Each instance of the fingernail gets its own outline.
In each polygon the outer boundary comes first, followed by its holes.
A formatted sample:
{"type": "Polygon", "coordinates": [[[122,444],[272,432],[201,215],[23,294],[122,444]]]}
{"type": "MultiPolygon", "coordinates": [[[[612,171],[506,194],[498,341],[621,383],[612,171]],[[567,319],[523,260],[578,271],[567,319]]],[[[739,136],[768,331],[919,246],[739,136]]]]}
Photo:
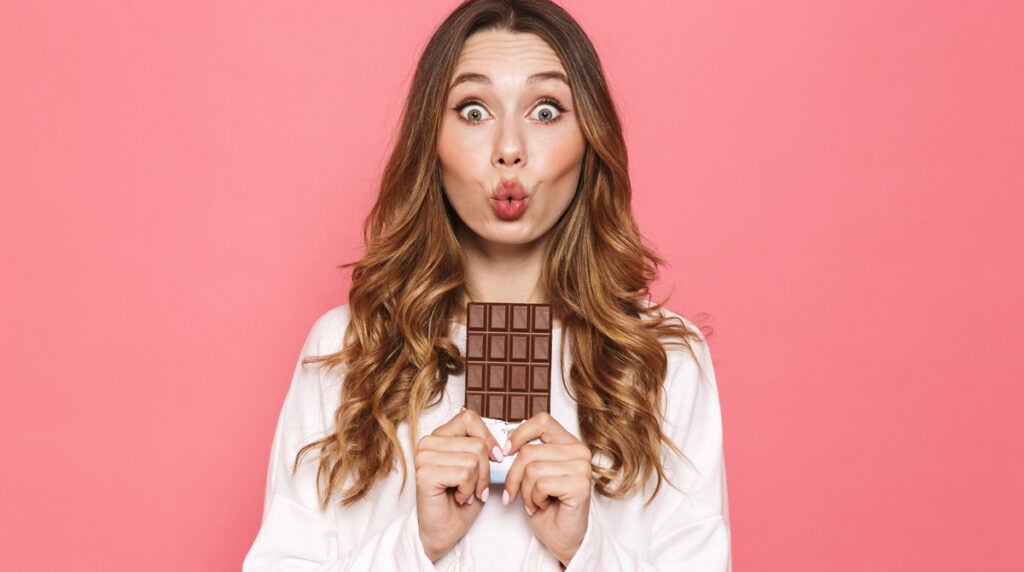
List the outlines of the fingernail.
{"type": "Polygon", "coordinates": [[[510,500],[509,494],[507,490],[504,490],[502,496],[502,504],[507,506],[509,504],[510,500]]]}
{"type": "Polygon", "coordinates": [[[524,508],[527,514],[527,515],[532,517],[534,511],[532,511],[528,505],[524,504],[524,508]]]}
{"type": "Polygon", "coordinates": [[[471,495],[467,500],[466,504],[473,504],[473,503],[475,499],[475,495],[471,495]]]}
{"type": "Polygon", "coordinates": [[[509,440],[504,443],[503,447],[503,451],[504,455],[508,455],[511,449],[511,444],[510,440],[509,440]]]}
{"type": "Polygon", "coordinates": [[[485,489],[484,489],[483,493],[480,496],[480,500],[483,502],[487,502],[487,501],[489,497],[489,488],[485,489]]]}
{"type": "Polygon", "coordinates": [[[497,445],[493,447],[492,452],[497,462],[501,463],[504,459],[504,454],[502,450],[500,450],[497,445]]]}

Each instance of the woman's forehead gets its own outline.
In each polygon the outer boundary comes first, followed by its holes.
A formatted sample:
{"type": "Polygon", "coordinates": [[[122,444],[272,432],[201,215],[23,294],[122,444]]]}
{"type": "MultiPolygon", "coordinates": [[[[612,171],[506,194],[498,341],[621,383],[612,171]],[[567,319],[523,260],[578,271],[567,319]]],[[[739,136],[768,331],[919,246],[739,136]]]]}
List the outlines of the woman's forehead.
{"type": "Polygon", "coordinates": [[[550,79],[565,78],[565,70],[556,52],[541,38],[534,34],[492,30],[475,33],[467,39],[459,58],[453,78],[457,80],[461,77],[472,76],[474,81],[486,82],[511,81],[522,83],[550,79]]]}

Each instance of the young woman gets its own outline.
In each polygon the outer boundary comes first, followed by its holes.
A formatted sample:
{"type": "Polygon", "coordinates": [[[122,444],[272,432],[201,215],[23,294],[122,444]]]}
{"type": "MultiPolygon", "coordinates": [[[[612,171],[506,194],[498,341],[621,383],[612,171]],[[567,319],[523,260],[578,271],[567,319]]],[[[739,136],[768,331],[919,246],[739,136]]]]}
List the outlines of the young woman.
{"type": "Polygon", "coordinates": [[[433,35],[418,64],[395,145],[365,228],[366,255],[353,265],[349,304],[329,311],[316,322],[303,349],[273,442],[262,528],[243,566],[247,570],[671,570],[722,571],[730,569],[730,538],[719,404],[707,345],[690,323],[648,301],[658,259],[642,242],[630,206],[631,193],[623,134],[596,52],[583,31],[565,11],[546,0],[470,0],[457,8],[433,35]],[[505,442],[494,437],[476,413],[463,409],[466,302],[550,303],[554,314],[551,410],[524,421],[505,442]],[[489,485],[489,462],[516,455],[504,485],[489,485]]]}

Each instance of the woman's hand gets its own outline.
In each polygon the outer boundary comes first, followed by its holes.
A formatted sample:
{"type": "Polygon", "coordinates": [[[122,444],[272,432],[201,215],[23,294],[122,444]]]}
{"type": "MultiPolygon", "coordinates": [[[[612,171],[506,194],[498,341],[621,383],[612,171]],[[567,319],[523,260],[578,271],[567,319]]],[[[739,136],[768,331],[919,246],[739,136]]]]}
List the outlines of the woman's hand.
{"type": "Polygon", "coordinates": [[[540,413],[520,425],[510,436],[511,448],[509,454],[519,453],[508,472],[503,500],[506,504],[522,492],[522,501],[535,535],[564,565],[568,565],[581,544],[587,529],[592,484],[591,451],[548,414],[540,413]],[[543,444],[526,444],[539,437],[543,444]]]}
{"type": "Polygon", "coordinates": [[[489,458],[500,462],[505,458],[496,440],[475,412],[466,409],[428,435],[419,440],[414,462],[417,492],[417,513],[420,537],[426,553],[433,563],[464,536],[487,500],[490,482],[489,458]],[[481,503],[473,503],[478,498],[481,503]]]}

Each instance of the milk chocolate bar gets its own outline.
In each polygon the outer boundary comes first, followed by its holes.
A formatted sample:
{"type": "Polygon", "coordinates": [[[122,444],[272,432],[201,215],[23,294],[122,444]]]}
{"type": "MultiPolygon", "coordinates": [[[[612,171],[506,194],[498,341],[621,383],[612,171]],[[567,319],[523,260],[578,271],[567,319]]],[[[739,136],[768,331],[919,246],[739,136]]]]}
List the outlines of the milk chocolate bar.
{"type": "Polygon", "coordinates": [[[549,411],[550,402],[551,352],[552,317],[550,304],[469,303],[467,307],[466,372],[465,406],[486,417],[508,421],[521,421],[543,411],[549,411]]]}

